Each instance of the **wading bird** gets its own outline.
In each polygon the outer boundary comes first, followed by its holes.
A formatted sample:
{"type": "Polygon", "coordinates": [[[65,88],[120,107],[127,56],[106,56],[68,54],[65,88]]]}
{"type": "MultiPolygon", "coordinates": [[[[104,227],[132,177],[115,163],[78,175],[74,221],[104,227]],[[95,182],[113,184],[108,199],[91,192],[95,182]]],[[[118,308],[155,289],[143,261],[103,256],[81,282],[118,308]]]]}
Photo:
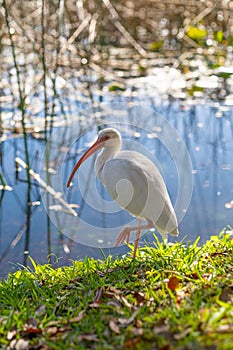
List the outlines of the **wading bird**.
{"type": "Polygon", "coordinates": [[[83,162],[102,147],[101,153],[97,157],[95,163],[95,171],[97,176],[101,182],[107,189],[112,198],[116,201],[119,206],[127,210],[129,213],[138,218],[138,226],[126,227],[120,232],[115,243],[115,247],[119,244],[128,243],[131,231],[136,231],[136,237],[133,256],[135,258],[140,237],[141,230],[155,227],[165,240],[169,233],[174,236],[178,236],[178,226],[176,216],[164,181],[159,171],[152,161],[139,152],[127,150],[121,151],[122,140],[119,131],[110,127],[99,132],[97,140],[83,155],[76,164],[71,174],[67,183],[68,188],[75,173],[83,162]],[[142,220],[148,221],[146,224],[142,224],[142,220]]]}

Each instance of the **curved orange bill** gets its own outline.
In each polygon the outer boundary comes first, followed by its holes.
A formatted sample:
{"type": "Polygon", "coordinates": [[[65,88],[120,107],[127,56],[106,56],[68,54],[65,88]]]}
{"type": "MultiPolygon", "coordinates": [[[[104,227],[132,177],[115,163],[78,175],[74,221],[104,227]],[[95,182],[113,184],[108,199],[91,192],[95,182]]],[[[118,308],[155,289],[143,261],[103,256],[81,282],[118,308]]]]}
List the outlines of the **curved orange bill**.
{"type": "Polygon", "coordinates": [[[67,185],[67,189],[70,186],[72,179],[78,169],[83,162],[87,159],[93,154],[100,149],[103,145],[101,140],[97,140],[84,154],[79,160],[73,169],[71,174],[68,180],[67,185]]]}

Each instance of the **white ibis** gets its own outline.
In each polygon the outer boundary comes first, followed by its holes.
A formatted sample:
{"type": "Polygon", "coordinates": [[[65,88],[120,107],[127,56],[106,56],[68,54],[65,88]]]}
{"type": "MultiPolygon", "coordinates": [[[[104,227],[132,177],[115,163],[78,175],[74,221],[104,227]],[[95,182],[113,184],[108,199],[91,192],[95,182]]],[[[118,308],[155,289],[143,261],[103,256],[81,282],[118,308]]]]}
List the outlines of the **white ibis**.
{"type": "Polygon", "coordinates": [[[165,240],[169,233],[174,236],[178,236],[178,226],[176,216],[164,181],[158,169],[149,159],[139,152],[133,151],[121,151],[122,140],[120,133],[115,129],[111,128],[107,128],[99,132],[97,141],[86,151],[75,166],[71,174],[67,183],[68,188],[75,173],[83,162],[99,149],[104,148],[97,157],[95,163],[95,171],[97,176],[101,182],[107,189],[112,198],[116,201],[119,206],[127,210],[129,213],[138,218],[138,226],[126,227],[120,232],[115,243],[115,247],[119,244],[128,243],[131,231],[136,231],[136,237],[133,258],[135,258],[141,231],[141,230],[155,227],[165,240]],[[147,224],[142,224],[142,220],[146,220],[147,224]]]}

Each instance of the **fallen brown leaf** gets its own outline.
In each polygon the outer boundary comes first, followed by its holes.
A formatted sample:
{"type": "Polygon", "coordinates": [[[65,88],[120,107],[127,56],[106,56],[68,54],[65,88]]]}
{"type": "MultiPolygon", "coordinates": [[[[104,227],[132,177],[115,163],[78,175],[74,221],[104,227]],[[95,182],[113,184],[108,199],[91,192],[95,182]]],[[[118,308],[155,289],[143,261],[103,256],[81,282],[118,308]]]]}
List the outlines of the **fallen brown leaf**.
{"type": "Polygon", "coordinates": [[[185,275],[189,278],[192,278],[196,280],[200,278],[199,277],[196,272],[193,272],[185,275]]]}
{"type": "Polygon", "coordinates": [[[93,302],[88,305],[90,309],[91,308],[100,308],[100,303],[96,302],[93,302]]]}
{"type": "Polygon", "coordinates": [[[184,338],[192,332],[192,329],[193,328],[189,327],[187,328],[183,331],[180,333],[174,334],[173,336],[175,340],[180,340],[184,338]]]}
{"type": "Polygon", "coordinates": [[[30,336],[31,337],[35,335],[43,333],[42,332],[42,330],[38,328],[38,323],[36,319],[34,318],[29,318],[23,326],[23,328],[26,334],[30,336]]]}
{"type": "Polygon", "coordinates": [[[50,326],[45,329],[47,330],[45,330],[48,335],[55,335],[58,331],[58,327],[54,326],[50,326]]]}
{"type": "Polygon", "coordinates": [[[179,281],[177,277],[176,276],[172,276],[169,280],[167,285],[169,289],[173,291],[178,288],[179,284],[179,281]]]}
{"type": "Polygon", "coordinates": [[[123,296],[121,296],[121,300],[124,304],[125,306],[131,309],[132,307],[133,309],[133,305],[123,296]]]}
{"type": "Polygon", "coordinates": [[[133,339],[127,340],[124,344],[124,349],[129,349],[127,348],[131,349],[135,349],[137,342],[138,344],[141,340],[142,339],[138,337],[133,339]]]}
{"type": "MultiPolygon", "coordinates": [[[[115,268],[109,268],[104,271],[97,270],[96,272],[99,276],[103,277],[107,274],[111,273],[117,270],[118,269],[120,269],[117,267],[113,267],[115,268]]],[[[126,270],[130,268],[130,265],[126,265],[120,268],[122,269],[126,270]]]]}
{"type": "Polygon", "coordinates": [[[135,321],[135,325],[137,328],[141,328],[142,326],[142,321],[139,319],[138,319],[135,321]]]}
{"type": "Polygon", "coordinates": [[[105,296],[109,298],[113,298],[117,295],[123,294],[122,293],[122,291],[118,289],[113,287],[110,287],[104,291],[104,296],[105,296]]]}
{"type": "Polygon", "coordinates": [[[37,308],[35,314],[36,316],[40,316],[45,314],[46,312],[46,306],[43,304],[38,307],[37,308]]]}
{"type": "Polygon", "coordinates": [[[142,336],[144,332],[143,328],[132,327],[130,330],[130,332],[136,336],[142,336]]]}
{"type": "Polygon", "coordinates": [[[84,335],[79,335],[78,338],[79,341],[90,341],[99,342],[98,336],[95,334],[82,334],[84,335]]]}
{"type": "Polygon", "coordinates": [[[54,339],[55,338],[59,338],[57,337],[62,336],[71,329],[69,326],[62,327],[50,326],[52,327],[47,327],[45,331],[46,331],[46,332],[50,337],[54,339]]]}
{"type": "Polygon", "coordinates": [[[78,316],[74,317],[69,320],[69,323],[77,323],[85,317],[86,315],[84,311],[80,312],[78,316]]]}
{"type": "Polygon", "coordinates": [[[219,298],[220,300],[225,302],[229,302],[233,300],[233,289],[230,287],[225,287],[224,289],[223,287],[221,294],[219,298]]]}
{"type": "Polygon", "coordinates": [[[119,334],[120,334],[120,330],[118,326],[114,321],[115,320],[110,320],[109,323],[109,327],[114,333],[119,334]]]}
{"type": "Polygon", "coordinates": [[[145,301],[145,294],[142,292],[135,291],[133,294],[133,296],[136,300],[138,305],[142,305],[145,301]]]}
{"type": "Polygon", "coordinates": [[[113,300],[111,300],[107,302],[107,305],[111,306],[117,309],[121,309],[122,307],[121,303],[119,301],[113,300]]]}
{"type": "Polygon", "coordinates": [[[42,330],[38,328],[32,327],[28,327],[25,331],[27,335],[33,336],[34,335],[41,334],[42,332],[42,330]]]}
{"type": "Polygon", "coordinates": [[[52,321],[48,322],[47,327],[58,326],[60,325],[60,321],[56,320],[50,320],[52,321]]]}
{"type": "Polygon", "coordinates": [[[166,335],[170,333],[169,326],[170,325],[164,324],[160,324],[162,325],[158,325],[153,328],[153,330],[156,334],[165,335],[166,335]]]}
{"type": "Polygon", "coordinates": [[[211,258],[217,256],[228,256],[229,254],[225,252],[214,252],[210,254],[211,258]]]}
{"type": "Polygon", "coordinates": [[[103,288],[100,286],[96,291],[95,296],[93,302],[94,303],[100,303],[101,301],[102,296],[103,292],[103,288]]]}
{"type": "Polygon", "coordinates": [[[75,278],[70,280],[69,282],[70,284],[75,283],[81,282],[83,278],[81,277],[77,277],[75,278]]]}
{"type": "Polygon", "coordinates": [[[16,350],[14,349],[21,350],[28,350],[29,348],[29,342],[28,340],[20,339],[18,341],[15,339],[10,342],[9,349],[16,350]]]}
{"type": "Polygon", "coordinates": [[[130,318],[118,318],[118,322],[123,325],[126,326],[127,326],[132,323],[135,319],[138,313],[139,309],[137,309],[132,315],[130,318]]]}
{"type": "Polygon", "coordinates": [[[219,326],[218,326],[216,330],[215,331],[219,333],[225,334],[226,333],[231,333],[232,335],[233,331],[233,324],[224,324],[219,326]]]}
{"type": "Polygon", "coordinates": [[[96,272],[100,277],[104,277],[105,275],[113,272],[117,270],[119,268],[115,267],[113,268],[109,268],[104,271],[97,270],[96,272]]]}
{"type": "Polygon", "coordinates": [[[11,340],[16,336],[17,332],[17,331],[16,327],[13,327],[12,329],[8,331],[7,336],[7,340],[11,340]]]}
{"type": "Polygon", "coordinates": [[[100,277],[104,277],[106,273],[98,270],[96,272],[100,277]]]}

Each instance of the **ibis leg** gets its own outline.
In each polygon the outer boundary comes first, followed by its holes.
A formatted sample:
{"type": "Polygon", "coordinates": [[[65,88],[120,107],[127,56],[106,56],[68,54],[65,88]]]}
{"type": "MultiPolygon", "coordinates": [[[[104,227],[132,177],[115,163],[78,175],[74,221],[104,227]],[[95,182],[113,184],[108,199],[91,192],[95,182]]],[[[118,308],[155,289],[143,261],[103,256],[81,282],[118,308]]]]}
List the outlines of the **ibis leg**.
{"type": "MultiPolygon", "coordinates": [[[[136,256],[136,254],[138,247],[138,245],[140,237],[141,230],[139,227],[136,232],[136,238],[135,242],[133,256],[133,260],[136,256]]],[[[138,221],[138,225],[140,228],[141,224],[141,219],[139,219],[138,221]]]]}
{"type": "Polygon", "coordinates": [[[138,226],[126,227],[120,232],[118,236],[114,245],[114,247],[118,246],[119,244],[123,244],[125,240],[128,244],[131,231],[133,231],[137,230],[138,233],[139,231],[139,236],[138,241],[140,237],[140,231],[143,229],[148,229],[154,227],[153,223],[150,221],[147,222],[149,223],[142,225],[141,224],[141,219],[139,219],[140,224],[138,226]]]}

